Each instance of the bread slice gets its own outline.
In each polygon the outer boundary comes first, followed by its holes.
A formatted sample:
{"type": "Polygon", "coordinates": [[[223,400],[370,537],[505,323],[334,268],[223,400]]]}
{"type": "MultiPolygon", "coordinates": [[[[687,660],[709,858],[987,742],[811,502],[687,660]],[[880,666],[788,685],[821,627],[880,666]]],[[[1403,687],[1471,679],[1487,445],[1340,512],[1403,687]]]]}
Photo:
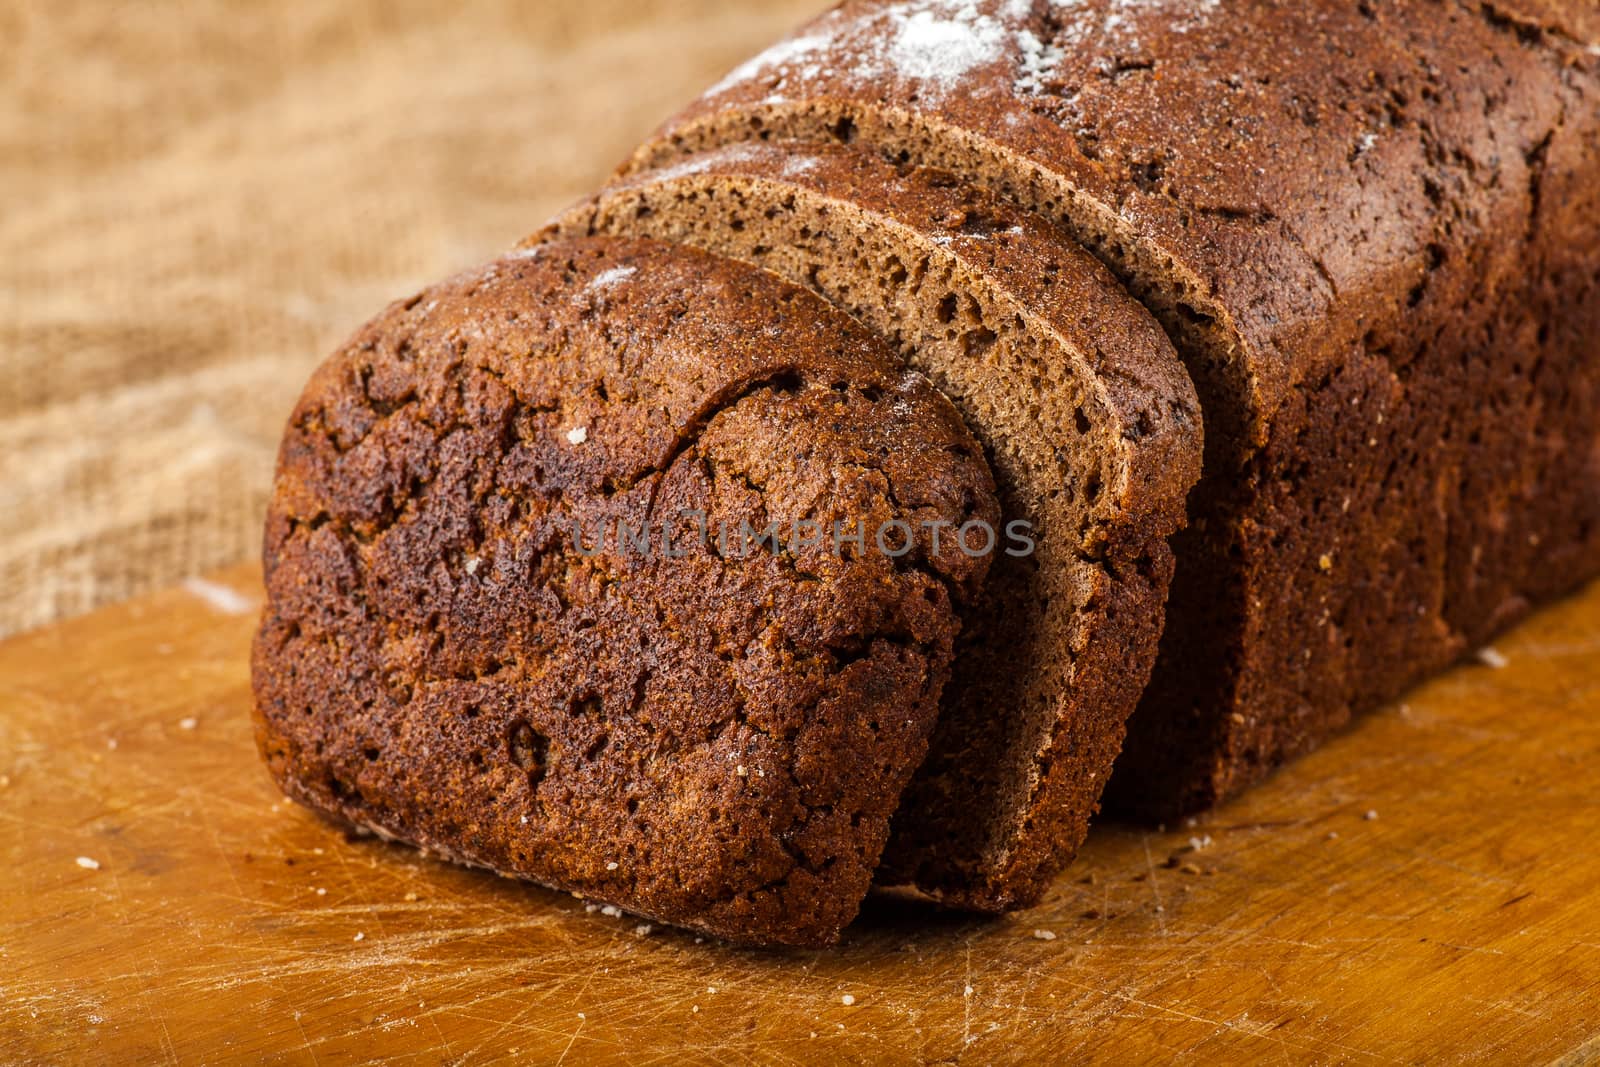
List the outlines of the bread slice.
{"type": "Polygon", "coordinates": [[[551,244],[462,275],[392,306],[324,364],[307,387],[285,436],[264,545],[268,603],[254,648],[257,739],[274,776],[290,796],[338,819],[467,862],[741,942],[816,945],[835,940],[867,891],[897,799],[923,755],[953,651],[960,606],[973,602],[990,558],[934,542],[933,528],[998,523],[998,508],[982,454],[947,401],[849,317],[773,275],[686,248],[599,237],[551,244]],[[870,546],[887,525],[886,551],[870,546]]]}
{"type": "Polygon", "coordinates": [[[912,885],[951,904],[996,911],[1031,905],[1081,843],[1153,660],[1172,563],[1167,540],[1183,520],[1185,494],[1200,471],[1201,433],[1192,386],[1161,330],[1098,263],[1044,221],[937,172],[891,165],[874,156],[839,146],[809,151],[751,144],[705,154],[608,189],[564,219],[560,231],[646,235],[701,247],[763,267],[824,296],[884,337],[953,400],[983,445],[995,473],[1007,522],[1025,524],[1034,552],[997,555],[986,602],[969,621],[929,754],[896,814],[879,882],[912,885]]]}
{"type": "Polygon", "coordinates": [[[634,174],[746,139],[852,144],[894,160],[936,166],[1058,222],[1108,264],[1169,331],[1194,378],[1206,416],[1206,474],[1191,499],[1160,659],[1128,738],[1111,793],[1120,808],[1166,818],[1227,797],[1408,685],[1476,648],[1527,610],[1600,572],[1600,204],[1600,58],[1586,4],[1312,0],[1302,3],[1087,0],[1069,5],[991,0],[848,1],[745,65],[644,145],[629,166],[634,174]]]}

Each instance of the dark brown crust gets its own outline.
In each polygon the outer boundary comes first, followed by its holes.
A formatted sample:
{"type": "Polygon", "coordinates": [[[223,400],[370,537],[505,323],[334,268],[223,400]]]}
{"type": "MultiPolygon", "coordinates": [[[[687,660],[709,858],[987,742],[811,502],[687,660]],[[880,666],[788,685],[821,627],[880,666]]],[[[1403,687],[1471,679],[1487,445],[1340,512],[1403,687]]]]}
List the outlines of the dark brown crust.
{"type": "Polygon", "coordinates": [[[1600,273],[1600,63],[1593,6],[1557,0],[1451,0],[1174,3],[918,3],[916,19],[947,19],[977,30],[971,68],[949,85],[897,56],[908,7],[856,0],[825,16],[786,46],[671,122],[634,157],[633,170],[746,137],[847,140],[948,170],[1062,222],[1111,265],[1166,324],[1196,379],[1206,417],[1206,475],[1195,492],[1158,669],[1131,730],[1112,790],[1123,809],[1167,817],[1234,793],[1371,707],[1475,648],[1534,606],[1600,572],[1600,273]]]}
{"type": "Polygon", "coordinates": [[[1005,517],[1030,521],[1042,546],[1032,558],[998,560],[982,609],[971,614],[928,759],[904,797],[878,879],[883,885],[911,884],[949,904],[998,912],[1031,905],[1080,846],[1154,659],[1172,565],[1167,539],[1183,523],[1185,495],[1199,474],[1201,436],[1194,388],[1162,330],[1099,263],[1047,222],[941,173],[889,165],[875,155],[837,146],[752,145],[703,155],[605,190],[550,231],[634,233],[688,243],[747,260],[810,287],[886,335],[956,403],[996,468],[1005,517]],[[910,310],[948,290],[950,306],[972,309],[944,320],[910,310]],[[1014,332],[1028,335],[1033,361],[1012,349],[1014,332]]]}
{"type": "Polygon", "coordinates": [[[974,597],[988,559],[931,547],[923,522],[999,518],[982,455],[947,402],[865,333],[818,299],[757,270],[653,242],[596,239],[562,243],[500,261],[392,306],[317,371],[294,414],[284,442],[264,550],[269,603],[253,650],[258,742],[274,775],[290,796],[332,816],[470,862],[740,942],[817,945],[835,939],[867,890],[897,798],[923,754],[958,629],[956,607],[974,597]],[[742,557],[689,536],[674,560],[622,551],[614,534],[594,556],[575,549],[571,522],[592,548],[603,519],[659,517],[697,508],[718,525],[908,521],[920,535],[905,558],[817,546],[761,547],[742,557]]]}

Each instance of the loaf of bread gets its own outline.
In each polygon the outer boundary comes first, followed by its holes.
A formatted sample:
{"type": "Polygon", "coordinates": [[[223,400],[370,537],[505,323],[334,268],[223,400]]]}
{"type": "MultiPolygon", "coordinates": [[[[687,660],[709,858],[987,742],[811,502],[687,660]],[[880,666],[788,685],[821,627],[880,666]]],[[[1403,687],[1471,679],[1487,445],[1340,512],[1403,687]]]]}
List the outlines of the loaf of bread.
{"type": "Polygon", "coordinates": [[[931,539],[933,525],[997,524],[999,513],[981,453],[946,400],[867,332],[814,296],[760,271],[669,245],[605,238],[554,244],[451,280],[391,307],[318,370],[290,422],[266,535],[268,606],[253,652],[258,740],[273,774],[290,795],[340,820],[468,862],[580,893],[598,902],[738,940],[801,945],[833,941],[866,894],[898,796],[923,756],[949,666],[960,606],[974,599],[990,557],[931,539]],[[890,553],[858,549],[843,536],[892,524],[890,553]]]}
{"type": "Polygon", "coordinates": [[[286,792],[328,814],[468,861],[735,940],[816,945],[836,938],[873,880],[986,912],[1030,906],[1074,853],[1102,799],[1121,812],[1165,818],[1220,801],[1600,569],[1600,20],[1579,0],[849,0],[720,82],[646,142],[611,182],[496,263],[390,308],[316,374],[287,432],[267,534],[268,606],[255,649],[258,738],[286,792]],[[704,527],[826,528],[856,523],[915,531],[903,554],[798,541],[733,553],[704,527]],[[668,557],[584,533],[682,514],[702,517],[702,536],[668,557]],[[972,552],[938,529],[1013,529],[1029,550],[972,552]]]}
{"type": "Polygon", "coordinates": [[[992,462],[1005,516],[1035,530],[1036,552],[996,559],[983,605],[970,614],[928,758],[903,801],[878,881],[909,885],[951,904],[1000,912],[1036,898],[1081,843],[1154,660],[1173,563],[1168,539],[1183,522],[1186,494],[1199,475],[1202,448],[1198,406],[1188,376],[1159,326],[1095,260],[1045,220],[938,172],[892,165],[877,156],[841,146],[791,147],[754,144],[707,153],[605,190],[550,232],[636,234],[689,244],[750,262],[818,292],[884,337],[955,402],[992,462]]]}
{"type": "Polygon", "coordinates": [[[626,170],[680,167],[686,155],[741,141],[847,143],[896,161],[934,166],[1055,221],[1101,258],[1166,327],[1195,381],[1205,418],[1206,471],[1191,499],[1159,659],[1110,786],[1116,808],[1165,818],[1217,802],[1319,742],[1361,712],[1474,649],[1528,610],[1600,572],[1600,25],[1589,0],[1487,3],[1446,0],[908,0],[850,0],[738,70],[646,143],[626,170]]]}

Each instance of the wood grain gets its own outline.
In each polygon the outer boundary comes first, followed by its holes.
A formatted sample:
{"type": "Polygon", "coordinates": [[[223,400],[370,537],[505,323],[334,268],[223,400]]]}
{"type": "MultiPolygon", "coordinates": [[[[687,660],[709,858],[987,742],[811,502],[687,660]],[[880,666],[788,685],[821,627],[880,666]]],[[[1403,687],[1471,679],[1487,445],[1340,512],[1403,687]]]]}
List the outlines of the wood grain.
{"type": "Polygon", "coordinates": [[[246,650],[259,591],[253,571],[236,571],[0,644],[0,1062],[332,1062],[383,1055],[405,1062],[474,1062],[513,1054],[533,1062],[961,1062],[1205,1060],[1285,1062],[1588,1062],[1600,1057],[1600,829],[1592,775],[1600,745],[1600,587],[1541,614],[1498,645],[1507,666],[1469,665],[1429,685],[1195,826],[1164,831],[1098,826],[1082,858],[1036,911],[998,922],[943,915],[902,900],[875,899],[837,951],[777,954],[741,951],[589,910],[581,900],[435,862],[402,847],[351,839],[277,797],[256,759],[249,731],[246,650]]]}

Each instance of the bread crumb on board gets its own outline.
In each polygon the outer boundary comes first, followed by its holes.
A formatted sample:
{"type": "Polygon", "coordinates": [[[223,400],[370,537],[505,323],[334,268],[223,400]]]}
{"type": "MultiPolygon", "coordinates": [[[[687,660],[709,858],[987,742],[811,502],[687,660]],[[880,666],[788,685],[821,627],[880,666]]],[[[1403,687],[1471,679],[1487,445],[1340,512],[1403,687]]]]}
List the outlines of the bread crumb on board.
{"type": "Polygon", "coordinates": [[[1499,670],[1504,669],[1509,666],[1509,660],[1505,655],[1492,646],[1486,646],[1476,652],[1476,657],[1480,663],[1492,669],[1499,670]]]}
{"type": "Polygon", "coordinates": [[[569,443],[575,445],[582,445],[588,440],[588,431],[586,426],[578,426],[569,430],[566,434],[566,438],[569,443]]]}
{"type": "Polygon", "coordinates": [[[841,998],[841,1003],[845,1006],[853,1006],[856,1002],[854,995],[846,993],[841,998]]]}
{"type": "Polygon", "coordinates": [[[1181,846],[1170,853],[1163,865],[1169,869],[1182,869],[1193,865],[1184,859],[1188,855],[1205,851],[1211,848],[1215,842],[1209,834],[1189,837],[1185,845],[1181,846]]]}
{"type": "Polygon", "coordinates": [[[96,860],[90,857],[84,856],[78,856],[75,861],[78,867],[88,870],[96,870],[100,869],[100,863],[96,860]]]}
{"type": "Polygon", "coordinates": [[[1378,819],[1378,811],[1370,809],[1364,813],[1363,818],[1366,821],[1374,821],[1378,819]]]}
{"type": "Polygon", "coordinates": [[[1053,941],[1057,939],[1057,934],[1051,930],[1043,929],[1034,929],[1032,932],[1032,937],[1037,940],[1046,941],[1053,941]]]}

